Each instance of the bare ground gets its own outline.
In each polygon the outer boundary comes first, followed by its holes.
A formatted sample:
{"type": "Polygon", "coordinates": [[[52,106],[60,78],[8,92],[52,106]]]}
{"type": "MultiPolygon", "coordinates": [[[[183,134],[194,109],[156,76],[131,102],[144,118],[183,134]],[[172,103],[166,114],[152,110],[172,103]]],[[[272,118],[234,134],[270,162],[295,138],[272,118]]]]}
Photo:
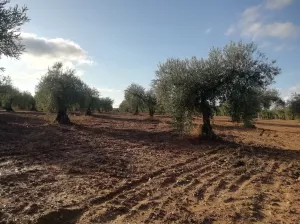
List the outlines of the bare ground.
{"type": "MultiPolygon", "coordinates": [[[[29,223],[50,224],[67,223],[71,224],[100,223],[229,223],[300,223],[300,125],[295,121],[257,121],[257,129],[245,129],[232,123],[225,117],[215,118],[214,129],[224,139],[215,142],[199,141],[193,137],[180,137],[172,131],[169,117],[159,116],[152,121],[145,116],[136,116],[121,114],[97,114],[92,117],[78,116],[70,117],[75,124],[71,126],[58,126],[48,121],[52,119],[41,113],[0,113],[0,223],[29,223]]],[[[192,135],[198,134],[196,128],[192,135]]]]}

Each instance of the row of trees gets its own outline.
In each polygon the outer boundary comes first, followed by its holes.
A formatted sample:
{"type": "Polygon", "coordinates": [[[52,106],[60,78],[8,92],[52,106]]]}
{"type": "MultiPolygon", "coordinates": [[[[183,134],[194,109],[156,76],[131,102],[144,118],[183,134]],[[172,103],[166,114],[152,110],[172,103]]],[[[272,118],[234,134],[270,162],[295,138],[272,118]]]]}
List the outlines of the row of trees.
{"type": "Polygon", "coordinates": [[[94,110],[109,112],[113,109],[113,100],[107,97],[105,98],[100,97],[100,94],[98,90],[90,87],[74,74],[77,71],[70,69],[63,69],[63,63],[55,63],[41,79],[36,87],[36,93],[34,97],[28,92],[21,92],[13,86],[9,77],[3,76],[0,82],[0,98],[1,106],[7,111],[13,111],[13,108],[23,110],[39,110],[47,112],[57,112],[56,120],[60,123],[66,124],[70,122],[67,111],[80,111],[85,110],[87,115],[91,115],[94,110]]]}
{"type": "MultiPolygon", "coordinates": [[[[226,110],[226,115],[231,116],[233,121],[243,122],[246,127],[253,127],[253,119],[263,110],[269,110],[272,104],[278,107],[285,107],[285,102],[279,97],[279,93],[275,90],[269,89],[275,78],[281,71],[274,60],[270,60],[262,53],[258,50],[256,45],[252,43],[246,44],[242,42],[232,42],[221,48],[213,48],[206,59],[193,57],[189,59],[183,59],[169,58],[164,62],[159,64],[155,79],[151,85],[151,89],[147,91],[142,87],[136,84],[130,85],[125,91],[125,100],[120,104],[120,109],[130,111],[136,114],[142,109],[148,108],[150,116],[153,116],[155,109],[159,108],[163,111],[172,115],[175,126],[181,132],[189,130],[192,126],[192,120],[193,116],[201,114],[203,119],[203,124],[201,128],[201,134],[211,139],[216,137],[212,129],[210,122],[210,118],[214,115],[226,110]]],[[[295,95],[289,105],[295,116],[300,113],[299,106],[299,95],[295,95]]]]}

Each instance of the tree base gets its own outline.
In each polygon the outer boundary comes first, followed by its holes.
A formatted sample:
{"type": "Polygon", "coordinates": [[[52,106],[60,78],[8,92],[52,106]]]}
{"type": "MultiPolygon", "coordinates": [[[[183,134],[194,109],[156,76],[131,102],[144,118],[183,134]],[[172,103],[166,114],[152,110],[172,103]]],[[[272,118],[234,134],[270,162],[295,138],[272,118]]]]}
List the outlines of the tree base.
{"type": "Polygon", "coordinates": [[[256,126],[254,125],[252,120],[244,120],[243,122],[244,124],[242,125],[246,128],[256,128],[256,126]]]}
{"type": "Polygon", "coordinates": [[[68,116],[65,111],[59,111],[55,120],[57,122],[60,124],[71,124],[70,120],[68,116]]]}
{"type": "Polygon", "coordinates": [[[92,113],[91,109],[87,109],[86,113],[84,114],[87,116],[91,116],[92,114],[92,113]]]}
{"type": "Polygon", "coordinates": [[[204,139],[213,140],[217,139],[217,136],[213,131],[211,126],[206,124],[203,124],[201,127],[201,135],[200,133],[199,138],[204,139]]]}
{"type": "Polygon", "coordinates": [[[31,107],[30,111],[36,111],[38,110],[34,107],[31,107]]]}
{"type": "Polygon", "coordinates": [[[14,112],[13,108],[9,107],[3,109],[7,110],[5,111],[8,112],[14,112]]]}

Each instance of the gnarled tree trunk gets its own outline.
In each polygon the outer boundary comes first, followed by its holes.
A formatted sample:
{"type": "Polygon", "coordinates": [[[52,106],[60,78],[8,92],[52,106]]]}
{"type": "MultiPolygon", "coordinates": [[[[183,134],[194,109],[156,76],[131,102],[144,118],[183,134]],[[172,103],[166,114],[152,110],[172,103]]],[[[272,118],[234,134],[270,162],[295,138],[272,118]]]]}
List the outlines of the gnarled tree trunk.
{"type": "Polygon", "coordinates": [[[149,107],[149,113],[150,117],[153,117],[155,112],[154,108],[149,107]]]}
{"type": "Polygon", "coordinates": [[[7,103],[6,104],[4,108],[7,112],[13,112],[14,111],[12,107],[12,99],[7,103]]]}
{"type": "Polygon", "coordinates": [[[138,106],[136,106],[135,110],[134,115],[138,115],[139,113],[138,106]]]}
{"type": "Polygon", "coordinates": [[[251,118],[244,118],[243,121],[244,127],[249,128],[255,128],[255,125],[253,123],[253,119],[251,118]]]}
{"type": "Polygon", "coordinates": [[[8,107],[5,107],[6,112],[13,112],[14,111],[12,107],[11,106],[10,104],[8,107]]]}
{"type": "Polygon", "coordinates": [[[57,114],[56,121],[60,124],[69,124],[71,123],[69,118],[66,112],[66,110],[59,110],[57,114]]]}
{"type": "Polygon", "coordinates": [[[36,107],[33,103],[30,110],[31,111],[37,111],[36,107]]]}
{"type": "Polygon", "coordinates": [[[87,116],[91,116],[92,114],[92,112],[91,107],[88,107],[85,115],[87,116]]]}
{"type": "Polygon", "coordinates": [[[198,137],[205,138],[206,138],[211,140],[216,138],[216,134],[213,132],[211,124],[210,125],[211,110],[208,103],[204,100],[201,100],[201,108],[203,119],[203,124],[201,128],[201,135],[198,137]]]}

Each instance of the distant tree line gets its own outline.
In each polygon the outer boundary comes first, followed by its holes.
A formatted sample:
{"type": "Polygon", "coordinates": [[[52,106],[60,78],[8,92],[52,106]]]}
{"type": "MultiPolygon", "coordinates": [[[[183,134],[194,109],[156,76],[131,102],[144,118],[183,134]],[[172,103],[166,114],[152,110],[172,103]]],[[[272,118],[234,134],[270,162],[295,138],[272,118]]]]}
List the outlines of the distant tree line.
{"type": "MultiPolygon", "coordinates": [[[[258,98],[259,102],[259,106],[255,118],[262,119],[272,119],[291,120],[300,119],[300,94],[294,93],[290,96],[290,99],[286,102],[281,99],[278,91],[273,89],[274,90],[267,90],[260,93],[258,98]]],[[[232,111],[230,106],[226,102],[216,108],[215,115],[220,116],[231,116],[233,121],[240,121],[234,115],[233,111],[232,111]]]]}

